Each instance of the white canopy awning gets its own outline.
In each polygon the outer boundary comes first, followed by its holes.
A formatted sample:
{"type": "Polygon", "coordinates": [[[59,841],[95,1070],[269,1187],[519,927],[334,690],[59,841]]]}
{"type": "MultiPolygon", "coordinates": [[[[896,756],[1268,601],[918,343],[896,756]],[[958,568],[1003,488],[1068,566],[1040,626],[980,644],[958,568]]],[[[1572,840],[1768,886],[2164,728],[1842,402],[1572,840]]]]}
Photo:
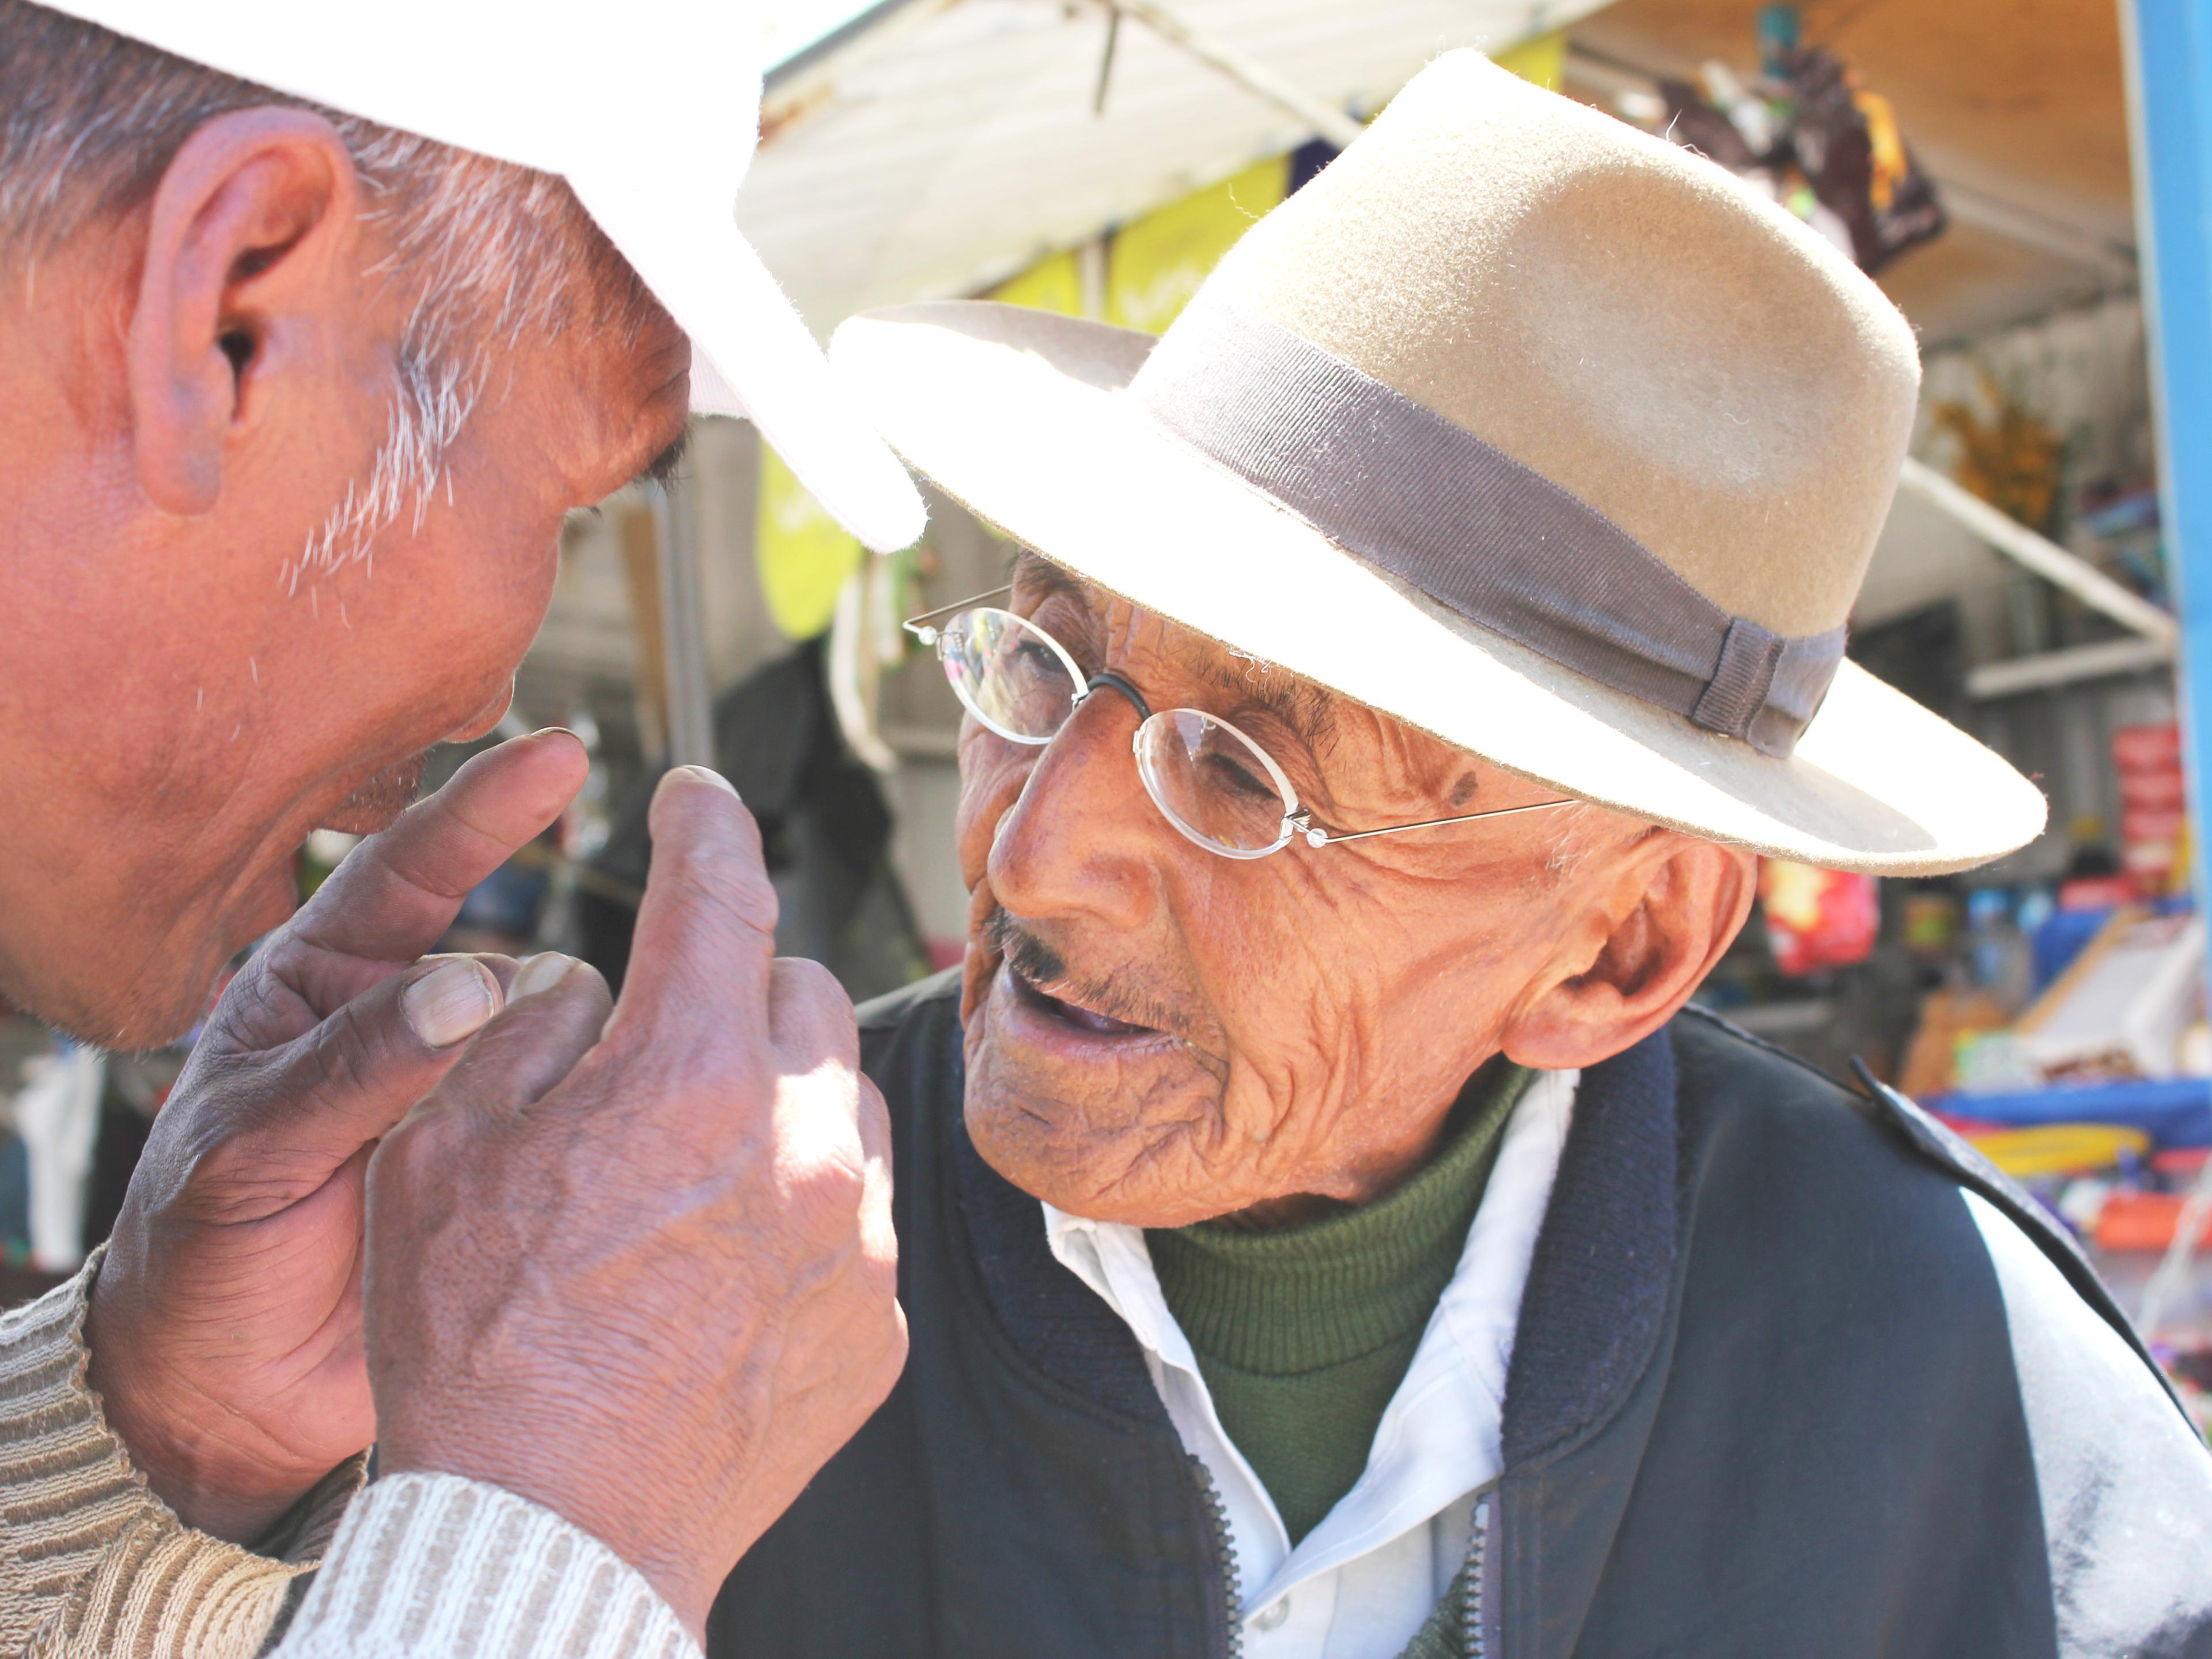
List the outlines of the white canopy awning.
{"type": "MultiPolygon", "coordinates": [[[[1095,112],[1111,15],[1100,0],[888,0],[772,75],[763,113],[763,142],[739,199],[738,221],[817,330],[871,305],[968,294],[1313,136],[1313,129],[1128,15],[1119,23],[1102,112],[1095,112]]],[[[1371,115],[1432,55],[1463,45],[1498,51],[1598,9],[1605,0],[1166,0],[1174,17],[1299,89],[1335,106],[1371,115]]]]}

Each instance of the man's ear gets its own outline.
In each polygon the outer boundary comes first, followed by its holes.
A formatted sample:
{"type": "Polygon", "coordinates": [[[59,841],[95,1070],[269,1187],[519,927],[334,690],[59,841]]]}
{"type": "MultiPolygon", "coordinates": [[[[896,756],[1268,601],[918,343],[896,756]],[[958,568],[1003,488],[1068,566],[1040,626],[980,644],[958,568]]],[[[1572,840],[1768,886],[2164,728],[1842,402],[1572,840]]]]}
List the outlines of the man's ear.
{"type": "Polygon", "coordinates": [[[221,115],[197,129],[165,170],[151,202],[146,251],[127,343],[127,366],[137,467],[145,495],[161,510],[191,516],[211,511],[220,495],[227,443],[252,417],[267,379],[316,356],[331,310],[361,304],[356,274],[358,179],[347,149],[329,120],[307,111],[267,106],[221,115]]]}
{"type": "Polygon", "coordinates": [[[1585,1067],[1621,1052],[1662,1024],[1687,1000],[1742,928],[1755,894],[1756,859],[1746,850],[1656,829],[1630,847],[1583,901],[1589,924],[1563,939],[1564,950],[1507,1022],[1501,1046],[1511,1060],[1536,1069],[1585,1067]]]}

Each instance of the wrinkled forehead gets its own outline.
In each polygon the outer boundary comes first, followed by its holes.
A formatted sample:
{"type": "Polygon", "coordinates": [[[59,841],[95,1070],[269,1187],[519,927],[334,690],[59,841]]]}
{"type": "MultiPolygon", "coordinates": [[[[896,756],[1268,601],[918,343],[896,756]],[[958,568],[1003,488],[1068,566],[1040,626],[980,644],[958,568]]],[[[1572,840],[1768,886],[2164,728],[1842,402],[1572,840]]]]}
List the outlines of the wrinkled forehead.
{"type": "MultiPolygon", "coordinates": [[[[1350,710],[1395,726],[1400,723],[1313,681],[1152,611],[1132,605],[1033,550],[1024,550],[1016,560],[1012,575],[1017,606],[1026,612],[1050,600],[1068,605],[1102,624],[1111,613],[1127,618],[1131,625],[1122,631],[1142,639],[1163,666],[1188,676],[1228,699],[1267,708],[1318,753],[1334,746],[1350,710]]],[[[1087,670],[1113,665],[1085,663],[1087,670]]]]}

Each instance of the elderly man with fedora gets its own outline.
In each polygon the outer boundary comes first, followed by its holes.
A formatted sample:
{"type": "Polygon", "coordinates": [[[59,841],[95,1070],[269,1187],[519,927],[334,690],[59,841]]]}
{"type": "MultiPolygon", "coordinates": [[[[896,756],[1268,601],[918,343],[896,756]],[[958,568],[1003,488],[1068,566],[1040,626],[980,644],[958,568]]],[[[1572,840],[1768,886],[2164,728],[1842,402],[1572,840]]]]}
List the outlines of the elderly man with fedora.
{"type": "Polygon", "coordinates": [[[921,505],[902,467],[840,403],[817,348],[730,221],[757,117],[757,21],[743,7],[640,0],[615,20],[465,0],[302,8],[258,0],[0,0],[0,991],[88,1042],[144,1047],[193,1024],[226,957],[271,933],[221,1002],[157,1122],[111,1243],[56,1293],[0,1321],[0,1651],[249,1656],[290,1613],[286,1654],[684,1654],[731,1564],[886,1392],[902,1357],[879,1103],[858,1075],[851,1005],[825,972],[772,959],[775,903],[750,816],[714,774],[672,772],[653,804],[657,858],[623,999],[567,957],[427,958],[469,889],[554,820],[586,770],[573,735],[544,732],[475,760],[441,795],[404,813],[426,747],[494,726],[551,590],[562,515],[671,463],[690,410],[749,413],[826,502],[878,546],[912,540],[921,505]],[[315,825],[380,831],[291,919],[290,854],[315,825]]]}
{"type": "Polygon", "coordinates": [[[1750,910],[1759,853],[1899,875],[1969,867],[2034,836],[2044,802],[2004,762],[1844,659],[1844,627],[1899,471],[1918,380],[1911,332],[1863,274],[1715,167],[1461,52],[1432,64],[1338,161],[1245,236],[1164,339],[987,304],[921,305],[853,320],[832,344],[896,448],[945,490],[1024,545],[1010,587],[920,620],[965,706],[958,840],[974,903],[964,968],[861,1012],[864,1062],[890,1102],[909,1364],[890,1400],[738,1567],[710,1624],[709,1651],[737,1656],[1609,1659],[1627,1655],[2154,1655],[2212,1652],[2212,1462],[2139,1342],[2060,1233],[1987,1164],[1894,1094],[1853,1091],[1686,1005],[1750,910]]]}

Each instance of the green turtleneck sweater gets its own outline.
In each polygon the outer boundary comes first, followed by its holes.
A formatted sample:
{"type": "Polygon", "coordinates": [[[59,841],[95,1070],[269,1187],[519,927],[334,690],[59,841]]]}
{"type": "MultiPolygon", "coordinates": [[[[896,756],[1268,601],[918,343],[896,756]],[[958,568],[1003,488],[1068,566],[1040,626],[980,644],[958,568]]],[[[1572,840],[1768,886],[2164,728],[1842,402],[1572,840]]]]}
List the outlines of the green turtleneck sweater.
{"type": "Polygon", "coordinates": [[[1223,1219],[1146,1235],[1166,1302],[1191,1344],[1224,1430],[1269,1491],[1295,1544],[1320,1522],[1361,1476],[1383,1413],[1408,1370],[1431,1316],[1456,1269],[1507,1119],[1530,1073],[1500,1059],[1475,1074],[1455,1106],[1437,1151],[1417,1174],[1382,1198],[1306,1224],[1265,1231],[1223,1219]]]}

